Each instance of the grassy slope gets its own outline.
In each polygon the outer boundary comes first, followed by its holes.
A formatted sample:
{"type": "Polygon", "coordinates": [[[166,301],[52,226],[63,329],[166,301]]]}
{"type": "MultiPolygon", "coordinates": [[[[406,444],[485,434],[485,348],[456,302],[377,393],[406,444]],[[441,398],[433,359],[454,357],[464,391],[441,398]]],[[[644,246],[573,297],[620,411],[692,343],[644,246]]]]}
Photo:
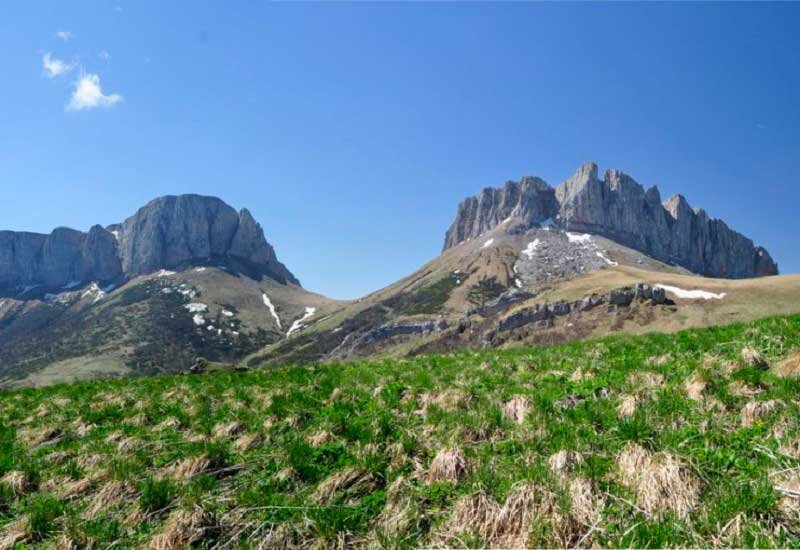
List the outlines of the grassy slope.
{"type": "Polygon", "coordinates": [[[385,546],[427,545],[642,546],[799,546],[797,501],[781,495],[774,487],[798,488],[800,481],[791,476],[800,465],[799,381],[753,366],[742,358],[742,348],[754,348],[773,365],[800,348],[800,315],[751,323],[666,334],[627,336],[542,348],[489,351],[199,376],[168,376],[67,385],[0,393],[0,547],[14,542],[134,546],[150,542],[169,548],[229,542],[235,547],[352,543],[385,546]],[[771,413],[749,402],[778,404],[771,413]]]}

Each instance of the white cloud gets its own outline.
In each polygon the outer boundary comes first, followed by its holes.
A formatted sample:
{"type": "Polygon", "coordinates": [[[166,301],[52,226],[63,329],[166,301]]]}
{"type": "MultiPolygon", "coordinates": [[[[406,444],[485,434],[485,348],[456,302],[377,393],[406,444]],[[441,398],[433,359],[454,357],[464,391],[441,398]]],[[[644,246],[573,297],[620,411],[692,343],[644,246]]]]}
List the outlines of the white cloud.
{"type": "Polygon", "coordinates": [[[105,61],[109,61],[111,59],[111,55],[108,51],[104,50],[103,50],[98,53],[98,57],[103,60],[105,61]]]}
{"type": "Polygon", "coordinates": [[[66,42],[70,40],[73,36],[73,34],[69,31],[59,31],[54,35],[58,38],[66,42]]]}
{"type": "Polygon", "coordinates": [[[54,78],[62,75],[72,70],[73,65],[69,64],[62,60],[52,57],[50,52],[43,53],[42,62],[44,74],[47,78],[54,78]]]}
{"type": "Polygon", "coordinates": [[[66,108],[71,111],[87,110],[102,107],[106,108],[111,107],[124,100],[120,94],[104,94],[102,90],[99,76],[96,74],[88,73],[81,76],[79,80],[76,82],[74,91],[66,108]]]}

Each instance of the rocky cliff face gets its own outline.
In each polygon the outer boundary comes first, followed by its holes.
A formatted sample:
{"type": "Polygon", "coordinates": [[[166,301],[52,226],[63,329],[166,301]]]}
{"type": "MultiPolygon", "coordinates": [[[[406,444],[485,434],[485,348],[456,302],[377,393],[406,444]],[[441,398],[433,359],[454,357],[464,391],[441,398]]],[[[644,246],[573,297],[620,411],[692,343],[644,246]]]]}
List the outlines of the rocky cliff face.
{"type": "Polygon", "coordinates": [[[6,231],[0,231],[0,290],[39,286],[57,288],[88,281],[111,282],[163,269],[169,269],[206,261],[219,261],[255,276],[268,276],[283,283],[299,284],[296,278],[278,261],[273,249],[265,239],[262,229],[247,210],[237,212],[218,198],[192,195],[156,198],[122,223],[104,228],[95,225],[87,233],[60,227],[49,235],[6,231]]]}
{"type": "Polygon", "coordinates": [[[479,196],[467,199],[460,204],[456,219],[446,235],[444,249],[449,248],[497,226],[509,217],[530,228],[551,219],[567,230],[598,234],[640,251],[661,261],[676,264],[702,275],[729,278],[741,278],[778,274],[777,266],[765,249],[755,246],[751,240],[729,228],[723,221],[709,217],[703,210],[693,210],[683,196],[677,195],[662,203],[657,187],[646,190],[631,177],[618,170],[608,170],[600,181],[595,163],[587,163],[580,167],[575,174],[554,190],[538,178],[525,178],[520,183],[510,182],[500,189],[484,189],[479,196]]]}

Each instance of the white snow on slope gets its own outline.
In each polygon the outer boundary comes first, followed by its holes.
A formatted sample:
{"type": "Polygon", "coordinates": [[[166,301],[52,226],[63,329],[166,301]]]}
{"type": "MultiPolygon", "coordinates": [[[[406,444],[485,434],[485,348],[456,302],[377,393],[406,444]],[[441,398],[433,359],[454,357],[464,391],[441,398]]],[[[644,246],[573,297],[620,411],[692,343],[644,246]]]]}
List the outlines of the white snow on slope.
{"type": "Polygon", "coordinates": [[[600,251],[596,251],[596,255],[603,260],[609,265],[614,266],[619,266],[618,262],[613,261],[608,258],[604,253],[600,251]]]}
{"type": "Polygon", "coordinates": [[[92,303],[96,303],[104,298],[106,293],[101,289],[99,287],[96,282],[93,282],[87,290],[82,293],[81,298],[84,298],[91,295],[95,295],[92,303]]]}
{"type": "Polygon", "coordinates": [[[521,288],[523,285],[522,281],[520,279],[516,278],[515,280],[515,284],[517,288],[521,288]]]}
{"type": "Polygon", "coordinates": [[[196,272],[204,272],[206,269],[206,267],[198,267],[193,270],[196,272]]]}
{"type": "Polygon", "coordinates": [[[201,326],[205,324],[205,320],[203,316],[199,313],[196,313],[193,317],[193,321],[195,325],[200,326],[201,326]]]}
{"type": "Polygon", "coordinates": [[[269,309],[273,318],[274,318],[279,329],[282,329],[281,321],[277,314],[275,306],[272,303],[270,299],[266,293],[262,293],[262,298],[264,303],[269,309]]]}
{"type": "Polygon", "coordinates": [[[73,289],[81,285],[81,281],[71,281],[64,285],[62,289],[67,290],[73,289]]]}
{"type": "Polygon", "coordinates": [[[481,248],[483,249],[487,248],[493,244],[494,240],[494,238],[490,238],[483,244],[481,248]]]}
{"type": "Polygon", "coordinates": [[[207,311],[207,305],[203,303],[190,303],[183,306],[191,313],[196,313],[203,312],[207,311]]]}
{"type": "Polygon", "coordinates": [[[117,230],[112,230],[111,232],[112,234],[119,243],[120,240],[120,232],[117,230]]]}
{"type": "Polygon", "coordinates": [[[588,244],[591,240],[591,234],[579,234],[567,232],[566,235],[570,243],[584,243],[588,244]]]}
{"type": "Polygon", "coordinates": [[[176,274],[176,272],[163,269],[156,274],[156,277],[166,277],[171,276],[176,274]]]}
{"type": "Polygon", "coordinates": [[[726,295],[726,293],[719,293],[719,294],[697,289],[693,290],[687,290],[672,286],[660,284],[656,284],[655,286],[673,294],[679,298],[692,299],[702,299],[706,300],[713,299],[723,299],[726,295]]]}
{"type": "Polygon", "coordinates": [[[526,248],[522,252],[522,254],[526,255],[530,261],[535,254],[535,251],[540,244],[540,240],[538,238],[528,244],[526,248]]]}
{"type": "Polygon", "coordinates": [[[233,317],[234,315],[234,313],[230,311],[226,310],[222,310],[221,314],[227,317],[233,317]]]}
{"type": "Polygon", "coordinates": [[[306,307],[304,315],[300,319],[295,320],[287,332],[286,336],[289,337],[294,332],[303,328],[306,320],[315,314],[317,308],[311,307],[306,307]]]}

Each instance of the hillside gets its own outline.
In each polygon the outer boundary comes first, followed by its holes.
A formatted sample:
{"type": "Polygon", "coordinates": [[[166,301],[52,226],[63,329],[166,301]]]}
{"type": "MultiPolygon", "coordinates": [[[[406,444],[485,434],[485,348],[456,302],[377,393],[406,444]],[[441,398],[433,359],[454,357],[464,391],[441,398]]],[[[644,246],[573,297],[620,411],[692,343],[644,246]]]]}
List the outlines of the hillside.
{"type": "Polygon", "coordinates": [[[800,546],[800,427],[796,397],[800,388],[800,315],[676,333],[623,336],[551,346],[497,350],[200,375],[169,376],[72,384],[0,393],[0,549],[19,544],[63,548],[149,545],[154,548],[215,547],[269,548],[442,546],[446,547],[533,546],[539,547],[800,546]]]}

